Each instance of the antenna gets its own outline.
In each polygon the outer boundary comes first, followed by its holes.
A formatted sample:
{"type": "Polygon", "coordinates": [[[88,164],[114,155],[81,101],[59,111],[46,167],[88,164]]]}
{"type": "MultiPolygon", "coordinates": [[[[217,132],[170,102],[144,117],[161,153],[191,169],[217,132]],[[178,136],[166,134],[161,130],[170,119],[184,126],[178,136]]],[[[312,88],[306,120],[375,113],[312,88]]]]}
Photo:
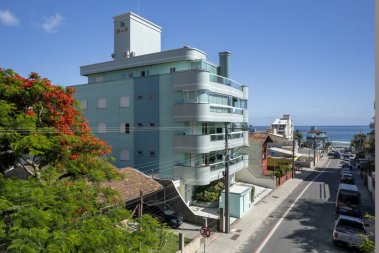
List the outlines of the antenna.
{"type": "Polygon", "coordinates": [[[140,3],[139,5],[140,1],[138,0],[137,1],[137,13],[139,16],[140,3]]]}

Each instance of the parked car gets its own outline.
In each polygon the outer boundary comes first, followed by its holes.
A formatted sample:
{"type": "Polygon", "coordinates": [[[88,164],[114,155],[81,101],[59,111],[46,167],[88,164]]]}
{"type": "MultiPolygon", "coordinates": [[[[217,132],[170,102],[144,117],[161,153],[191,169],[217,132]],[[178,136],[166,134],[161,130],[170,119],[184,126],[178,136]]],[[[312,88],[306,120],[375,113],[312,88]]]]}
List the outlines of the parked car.
{"type": "Polygon", "coordinates": [[[334,244],[339,245],[358,248],[361,244],[363,240],[362,235],[366,235],[365,225],[362,220],[363,219],[344,215],[341,215],[336,219],[332,237],[334,244]]]}
{"type": "Polygon", "coordinates": [[[340,159],[341,155],[342,154],[338,151],[335,151],[334,154],[334,158],[339,159],[340,159]]]}
{"type": "Polygon", "coordinates": [[[349,161],[344,161],[342,165],[342,168],[350,168],[351,166],[349,161]]]}
{"type": "Polygon", "coordinates": [[[355,185],[340,183],[337,191],[336,200],[336,206],[335,211],[337,215],[341,214],[342,215],[348,215],[361,218],[362,216],[361,199],[361,195],[356,185],[355,185]]]}
{"type": "Polygon", "coordinates": [[[352,174],[350,169],[348,168],[342,168],[341,171],[341,178],[343,174],[348,173],[352,174]]]}
{"type": "Polygon", "coordinates": [[[344,154],[343,157],[343,159],[349,161],[350,159],[350,155],[348,154],[344,154]]]}
{"type": "Polygon", "coordinates": [[[354,178],[352,174],[353,173],[345,172],[341,175],[341,179],[340,181],[341,183],[350,184],[354,184],[355,182],[354,183],[354,178]]]}
{"type": "Polygon", "coordinates": [[[167,204],[166,203],[151,201],[145,204],[144,205],[144,212],[150,214],[154,217],[158,219],[161,223],[165,223],[171,227],[172,228],[176,228],[180,226],[183,222],[183,217],[174,211],[174,209],[167,204]]]}

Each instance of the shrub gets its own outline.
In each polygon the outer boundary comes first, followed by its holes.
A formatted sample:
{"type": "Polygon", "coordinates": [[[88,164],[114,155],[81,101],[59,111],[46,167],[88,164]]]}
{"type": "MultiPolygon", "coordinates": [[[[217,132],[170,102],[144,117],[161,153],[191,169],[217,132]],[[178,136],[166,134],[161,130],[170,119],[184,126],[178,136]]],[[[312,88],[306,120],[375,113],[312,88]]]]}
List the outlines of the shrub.
{"type": "Polygon", "coordinates": [[[221,194],[221,192],[224,188],[224,184],[223,179],[219,179],[210,183],[209,185],[203,186],[199,186],[195,188],[194,200],[196,200],[206,202],[211,202],[218,201],[219,197],[221,194]]]}

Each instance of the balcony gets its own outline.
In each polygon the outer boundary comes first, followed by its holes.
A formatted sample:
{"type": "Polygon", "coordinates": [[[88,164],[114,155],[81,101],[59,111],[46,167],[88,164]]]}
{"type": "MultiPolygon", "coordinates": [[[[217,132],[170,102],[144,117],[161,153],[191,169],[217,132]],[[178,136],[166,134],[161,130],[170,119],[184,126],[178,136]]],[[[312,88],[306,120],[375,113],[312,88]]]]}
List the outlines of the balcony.
{"type": "MultiPolygon", "coordinates": [[[[174,141],[173,145],[176,152],[201,154],[199,153],[208,153],[213,151],[220,150],[225,148],[225,136],[224,132],[219,134],[201,135],[174,135],[174,141]]],[[[248,144],[248,132],[244,131],[239,132],[235,132],[228,134],[229,145],[230,147],[247,146],[248,144]]]]}
{"type": "Polygon", "coordinates": [[[243,122],[247,122],[247,109],[243,109],[226,106],[212,105],[208,103],[185,103],[174,105],[173,112],[173,116],[176,121],[189,122],[187,121],[198,122],[236,122],[234,123],[243,122]]]}
{"type": "MultiPolygon", "coordinates": [[[[173,175],[175,178],[179,178],[183,180],[184,184],[195,185],[206,185],[215,180],[219,179],[223,177],[223,172],[225,169],[223,161],[215,163],[206,165],[192,166],[187,166],[184,164],[179,164],[174,166],[173,175]]],[[[229,164],[229,175],[233,174],[242,169],[248,167],[248,155],[239,155],[239,156],[231,158],[229,164]]]]}
{"type": "Polygon", "coordinates": [[[179,71],[172,74],[172,81],[174,90],[178,91],[181,90],[208,90],[212,92],[223,94],[227,94],[241,99],[247,99],[248,94],[248,90],[247,86],[243,86],[236,82],[230,79],[220,76],[212,74],[205,70],[193,69],[194,70],[179,71]]]}
{"type": "Polygon", "coordinates": [[[213,74],[209,74],[209,81],[214,82],[228,86],[233,87],[233,88],[242,90],[242,85],[228,78],[221,76],[213,74]]]}

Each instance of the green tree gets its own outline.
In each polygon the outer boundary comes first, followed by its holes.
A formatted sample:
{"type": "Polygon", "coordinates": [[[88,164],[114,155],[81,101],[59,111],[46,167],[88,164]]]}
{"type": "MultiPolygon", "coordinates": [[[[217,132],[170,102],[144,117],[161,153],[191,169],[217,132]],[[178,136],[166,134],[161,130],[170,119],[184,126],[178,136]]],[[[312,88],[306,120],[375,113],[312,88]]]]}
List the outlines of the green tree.
{"type": "Polygon", "coordinates": [[[1,194],[0,201],[0,246],[0,251],[6,249],[10,252],[147,252],[151,249],[161,249],[171,234],[167,228],[149,215],[144,215],[141,219],[135,220],[131,217],[131,212],[124,209],[119,197],[113,190],[101,187],[95,183],[90,183],[85,180],[67,180],[49,181],[33,179],[24,180],[7,179],[0,175],[0,190],[1,194]],[[128,225],[123,221],[128,220],[128,225]],[[129,225],[131,222],[135,227],[129,225]]]}
{"type": "MultiPolygon", "coordinates": [[[[363,241],[360,246],[361,251],[365,253],[373,253],[375,250],[375,245],[374,241],[371,240],[369,236],[365,235],[362,235],[363,239],[363,241]]],[[[365,219],[371,221],[375,221],[375,216],[371,215],[367,213],[364,216],[365,219]]]]}
{"type": "Polygon", "coordinates": [[[351,146],[355,148],[356,151],[363,151],[364,149],[364,145],[366,141],[366,134],[360,133],[362,134],[358,134],[354,135],[351,141],[351,146]]]}
{"type": "Polygon", "coordinates": [[[295,129],[294,135],[294,139],[298,142],[299,146],[302,142],[303,138],[303,134],[297,129],[296,131],[295,129]]]}

